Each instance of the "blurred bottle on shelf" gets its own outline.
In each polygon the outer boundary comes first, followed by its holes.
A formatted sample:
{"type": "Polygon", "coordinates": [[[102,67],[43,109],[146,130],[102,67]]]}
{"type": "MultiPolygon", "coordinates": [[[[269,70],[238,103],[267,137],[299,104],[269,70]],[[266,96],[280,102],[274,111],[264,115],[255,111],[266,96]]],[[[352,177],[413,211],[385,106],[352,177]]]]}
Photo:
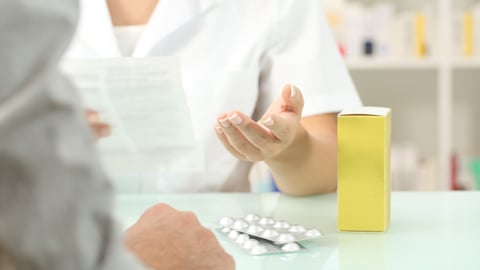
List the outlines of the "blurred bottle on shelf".
{"type": "Polygon", "coordinates": [[[340,25],[343,19],[342,16],[343,16],[344,2],[343,0],[323,0],[322,2],[326,17],[329,25],[332,31],[334,37],[337,42],[339,51],[342,57],[346,57],[346,51],[343,36],[342,37],[343,32],[340,25]]]}
{"type": "Polygon", "coordinates": [[[474,188],[478,190],[480,190],[480,158],[474,158],[469,161],[469,168],[474,181],[472,181],[473,183],[472,189],[474,188]]]}
{"type": "Polygon", "coordinates": [[[390,1],[378,1],[368,5],[360,1],[328,0],[322,0],[328,19],[338,43],[346,58],[352,59],[371,58],[388,58],[393,59],[416,58],[422,58],[433,55],[432,41],[434,37],[434,21],[432,7],[428,5],[417,10],[405,10],[397,13],[394,2],[390,1]]]}
{"type": "Polygon", "coordinates": [[[426,17],[424,13],[422,12],[416,12],[414,16],[414,53],[416,57],[421,58],[425,57],[427,55],[427,51],[426,22],[426,17]]]}
{"type": "Polygon", "coordinates": [[[453,11],[452,21],[453,37],[453,56],[460,59],[480,58],[480,1],[475,4],[476,5],[469,6],[464,9],[458,9],[453,11]]]}

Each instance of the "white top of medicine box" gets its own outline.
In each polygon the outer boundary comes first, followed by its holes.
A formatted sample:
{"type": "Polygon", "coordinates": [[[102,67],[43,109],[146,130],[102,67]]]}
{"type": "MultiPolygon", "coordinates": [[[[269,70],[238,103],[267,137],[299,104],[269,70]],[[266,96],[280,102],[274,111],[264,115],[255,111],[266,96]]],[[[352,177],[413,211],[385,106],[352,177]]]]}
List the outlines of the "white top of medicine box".
{"type": "Polygon", "coordinates": [[[367,115],[384,116],[388,115],[389,112],[390,114],[391,109],[389,108],[383,107],[379,107],[363,106],[365,107],[361,107],[344,109],[338,116],[347,115],[367,115]]]}

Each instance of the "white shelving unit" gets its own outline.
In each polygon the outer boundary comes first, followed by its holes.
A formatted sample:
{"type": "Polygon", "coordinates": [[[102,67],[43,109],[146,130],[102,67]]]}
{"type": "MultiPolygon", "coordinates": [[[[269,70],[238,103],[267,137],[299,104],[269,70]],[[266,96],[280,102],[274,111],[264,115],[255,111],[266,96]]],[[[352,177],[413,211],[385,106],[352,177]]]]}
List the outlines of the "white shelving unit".
{"type": "Polygon", "coordinates": [[[430,59],[393,59],[346,59],[346,64],[350,70],[383,70],[387,69],[392,70],[399,70],[422,69],[436,69],[438,66],[438,61],[430,59]]]}
{"type": "Polygon", "coordinates": [[[405,143],[413,144],[420,160],[425,159],[433,160],[435,175],[430,175],[433,179],[427,180],[434,184],[422,189],[445,190],[450,188],[451,168],[451,159],[453,152],[463,156],[471,156],[480,155],[480,121],[476,120],[480,115],[480,107],[475,103],[480,101],[480,59],[454,59],[452,46],[453,30],[453,9],[464,8],[480,1],[468,0],[344,0],[351,2],[357,2],[367,5],[380,2],[392,2],[401,9],[409,9],[420,8],[427,3],[435,5],[434,12],[435,22],[434,35],[435,54],[429,58],[421,59],[346,59],[346,63],[363,100],[366,105],[384,106],[391,107],[393,120],[392,143],[405,143]]]}
{"type": "Polygon", "coordinates": [[[437,26],[439,61],[439,67],[437,79],[438,83],[438,156],[439,164],[438,168],[439,186],[440,189],[448,189],[451,170],[451,166],[450,157],[452,153],[452,46],[451,42],[452,38],[452,31],[451,0],[438,0],[438,19],[437,26]]]}
{"type": "Polygon", "coordinates": [[[453,68],[458,70],[460,69],[464,69],[466,70],[471,69],[475,70],[476,69],[480,69],[480,60],[478,59],[454,59],[452,65],[453,68]]]}

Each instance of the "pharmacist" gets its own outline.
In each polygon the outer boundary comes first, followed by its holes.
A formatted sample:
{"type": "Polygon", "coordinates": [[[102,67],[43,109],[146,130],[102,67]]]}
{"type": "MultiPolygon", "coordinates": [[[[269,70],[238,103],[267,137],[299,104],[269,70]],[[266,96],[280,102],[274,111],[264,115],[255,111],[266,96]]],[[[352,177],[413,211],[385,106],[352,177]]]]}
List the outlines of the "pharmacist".
{"type": "MultiPolygon", "coordinates": [[[[250,191],[248,176],[252,164],[261,161],[268,166],[280,191],[294,195],[305,195],[334,191],[336,187],[336,114],[344,108],[359,106],[361,102],[339,54],[318,0],[269,0],[265,1],[249,0],[238,1],[228,0],[153,1],[149,0],[128,1],[124,0],[81,0],[80,26],[65,58],[115,58],[122,57],[145,58],[156,56],[174,55],[180,58],[183,83],[195,133],[202,146],[205,163],[202,172],[156,173],[140,173],[128,181],[142,181],[143,192],[191,192],[250,191]]],[[[102,130],[97,134],[107,134],[109,130],[102,130]]]]}

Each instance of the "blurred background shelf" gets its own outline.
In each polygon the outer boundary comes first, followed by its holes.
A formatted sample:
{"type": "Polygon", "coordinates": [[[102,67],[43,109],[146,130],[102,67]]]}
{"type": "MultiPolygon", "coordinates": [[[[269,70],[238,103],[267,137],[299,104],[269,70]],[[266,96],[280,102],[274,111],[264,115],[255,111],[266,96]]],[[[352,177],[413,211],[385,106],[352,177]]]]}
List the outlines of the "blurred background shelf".
{"type": "MultiPolygon", "coordinates": [[[[419,70],[424,69],[428,70],[435,69],[439,68],[440,64],[438,60],[430,59],[383,59],[366,58],[362,59],[345,59],[345,63],[350,70],[383,70],[387,69],[392,70],[419,70]]],[[[457,69],[480,69],[480,59],[454,59],[451,64],[452,68],[457,69]]]]}
{"type": "MultiPolygon", "coordinates": [[[[412,69],[416,70],[421,69],[435,69],[439,67],[438,61],[434,60],[420,59],[370,59],[346,59],[345,62],[347,66],[350,70],[383,70],[387,69],[392,70],[405,70],[412,69]]],[[[480,65],[480,61],[478,64],[480,65]]]]}
{"type": "MultiPolygon", "coordinates": [[[[453,68],[460,69],[480,69],[480,59],[455,59],[452,64],[453,68]]],[[[479,30],[480,32],[480,29],[479,30]]]]}
{"type": "Polygon", "coordinates": [[[355,84],[365,105],[392,107],[392,175],[394,190],[429,190],[480,189],[480,66],[480,0],[320,0],[324,6],[334,36],[355,84]]]}

